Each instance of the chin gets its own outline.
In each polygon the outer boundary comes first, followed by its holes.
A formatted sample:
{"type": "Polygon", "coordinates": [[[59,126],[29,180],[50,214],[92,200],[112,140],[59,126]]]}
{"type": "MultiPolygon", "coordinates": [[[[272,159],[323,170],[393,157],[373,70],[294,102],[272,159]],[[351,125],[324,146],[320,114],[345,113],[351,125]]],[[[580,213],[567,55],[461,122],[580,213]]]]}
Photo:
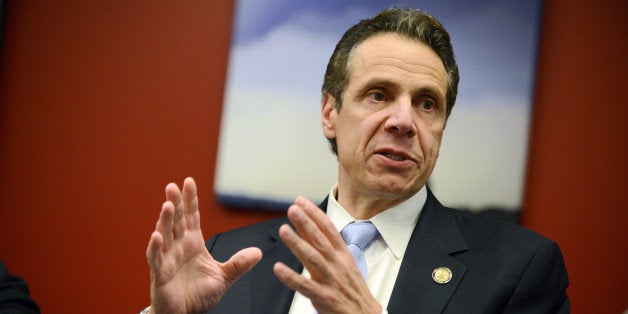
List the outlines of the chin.
{"type": "Polygon", "coordinates": [[[406,181],[396,180],[383,180],[379,182],[377,189],[380,193],[391,196],[400,196],[404,197],[407,196],[412,195],[418,191],[419,191],[422,185],[416,184],[410,184],[406,181]]]}

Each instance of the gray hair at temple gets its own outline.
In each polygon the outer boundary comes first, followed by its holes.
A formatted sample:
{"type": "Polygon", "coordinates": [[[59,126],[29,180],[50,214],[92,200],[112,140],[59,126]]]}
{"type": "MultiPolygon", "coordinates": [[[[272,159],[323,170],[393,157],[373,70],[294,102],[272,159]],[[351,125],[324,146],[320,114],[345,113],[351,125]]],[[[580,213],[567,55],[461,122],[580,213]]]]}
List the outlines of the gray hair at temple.
{"type": "MultiPolygon", "coordinates": [[[[350,67],[350,60],[353,52],[358,45],[367,39],[375,35],[389,33],[397,34],[423,43],[430,47],[442,60],[447,76],[446,107],[446,118],[450,115],[456,99],[459,74],[449,35],[440,22],[426,12],[414,9],[391,8],[380,12],[372,18],[363,20],[346,31],[338,43],[328,63],[322,88],[322,94],[328,93],[336,99],[336,110],[340,112],[342,105],[342,94],[348,82],[350,67]]],[[[335,139],[329,139],[331,149],[337,156],[337,145],[335,139]]]]}

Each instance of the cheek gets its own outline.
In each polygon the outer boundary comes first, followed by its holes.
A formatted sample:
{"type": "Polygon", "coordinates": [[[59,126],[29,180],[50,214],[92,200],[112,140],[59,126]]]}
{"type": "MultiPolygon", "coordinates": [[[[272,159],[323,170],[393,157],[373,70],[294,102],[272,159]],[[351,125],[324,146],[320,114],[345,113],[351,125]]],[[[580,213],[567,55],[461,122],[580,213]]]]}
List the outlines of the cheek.
{"type": "Polygon", "coordinates": [[[439,153],[440,144],[442,139],[443,133],[442,129],[433,130],[435,129],[429,129],[419,133],[424,135],[420,136],[421,150],[426,154],[428,159],[432,159],[433,161],[438,157],[439,153]]]}
{"type": "Polygon", "coordinates": [[[344,138],[343,142],[347,145],[352,147],[352,151],[359,150],[363,150],[377,132],[379,125],[376,119],[372,119],[373,117],[369,116],[365,118],[359,117],[355,117],[352,119],[348,119],[344,121],[342,133],[344,138]]]}

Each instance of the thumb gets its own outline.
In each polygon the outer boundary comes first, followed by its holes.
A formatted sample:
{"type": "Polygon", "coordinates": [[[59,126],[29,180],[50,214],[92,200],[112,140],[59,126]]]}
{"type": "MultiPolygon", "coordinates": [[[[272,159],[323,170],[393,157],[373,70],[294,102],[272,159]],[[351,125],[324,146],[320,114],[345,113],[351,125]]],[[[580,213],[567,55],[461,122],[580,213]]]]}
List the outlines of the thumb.
{"type": "Polygon", "coordinates": [[[262,257],[262,253],[260,249],[255,247],[250,247],[241,250],[236,253],[226,262],[221,264],[221,267],[225,275],[225,280],[228,286],[231,286],[238,279],[244,274],[248,271],[260,261],[262,257]]]}

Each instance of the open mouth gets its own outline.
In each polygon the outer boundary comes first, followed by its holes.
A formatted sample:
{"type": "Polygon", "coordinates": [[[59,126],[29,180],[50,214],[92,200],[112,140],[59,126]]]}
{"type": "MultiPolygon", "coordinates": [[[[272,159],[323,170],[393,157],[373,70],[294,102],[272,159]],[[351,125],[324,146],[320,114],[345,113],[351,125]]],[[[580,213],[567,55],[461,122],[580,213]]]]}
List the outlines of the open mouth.
{"type": "Polygon", "coordinates": [[[392,160],[397,161],[402,161],[407,159],[403,156],[390,153],[379,153],[382,155],[392,160]]]}

